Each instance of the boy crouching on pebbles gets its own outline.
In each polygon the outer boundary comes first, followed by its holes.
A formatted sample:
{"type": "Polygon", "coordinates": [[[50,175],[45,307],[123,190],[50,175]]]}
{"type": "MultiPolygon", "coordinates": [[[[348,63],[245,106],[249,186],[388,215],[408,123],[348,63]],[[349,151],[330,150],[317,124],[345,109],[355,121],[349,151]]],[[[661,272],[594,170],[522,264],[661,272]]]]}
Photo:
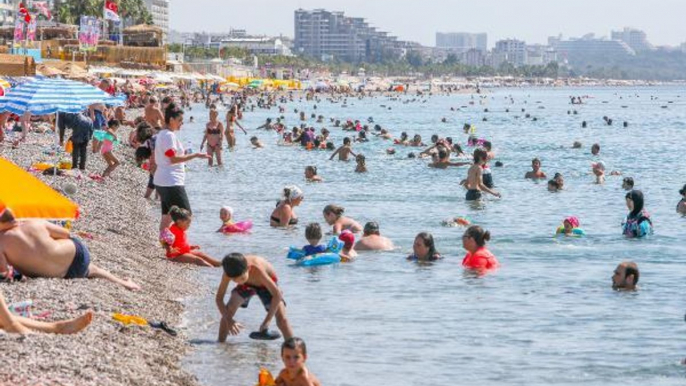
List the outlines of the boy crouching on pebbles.
{"type": "Polygon", "coordinates": [[[266,316],[258,332],[251,333],[251,338],[272,340],[281,337],[276,333],[268,330],[271,321],[275,316],[277,326],[286,340],[294,336],[286,316],[286,310],[281,291],[277,285],[278,279],[272,265],[262,257],[237,253],[232,253],[223,258],[222,265],[224,272],[216,296],[216,303],[222,316],[219,332],[218,341],[225,342],[228,334],[237,335],[244,326],[234,320],[234,316],[239,307],[247,308],[250,300],[255,294],[259,297],[267,312],[266,316]],[[232,291],[228,303],[224,303],[225,294],[231,281],[237,283],[232,291]]]}

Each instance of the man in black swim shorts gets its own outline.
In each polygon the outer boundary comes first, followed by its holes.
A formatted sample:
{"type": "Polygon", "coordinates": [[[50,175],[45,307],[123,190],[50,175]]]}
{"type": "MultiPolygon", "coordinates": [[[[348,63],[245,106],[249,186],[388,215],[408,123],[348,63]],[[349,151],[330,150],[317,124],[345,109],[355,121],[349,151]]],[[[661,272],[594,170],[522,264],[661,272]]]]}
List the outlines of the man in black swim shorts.
{"type": "Polygon", "coordinates": [[[40,220],[31,220],[17,221],[10,209],[4,208],[0,210],[0,274],[6,274],[9,270],[8,264],[25,276],[32,277],[61,278],[71,279],[80,278],[102,278],[120,285],[131,290],[139,290],[139,286],[131,280],[124,280],[97,266],[90,263],[90,255],[86,246],[78,239],[71,238],[68,230],[48,222],[40,220]]]}

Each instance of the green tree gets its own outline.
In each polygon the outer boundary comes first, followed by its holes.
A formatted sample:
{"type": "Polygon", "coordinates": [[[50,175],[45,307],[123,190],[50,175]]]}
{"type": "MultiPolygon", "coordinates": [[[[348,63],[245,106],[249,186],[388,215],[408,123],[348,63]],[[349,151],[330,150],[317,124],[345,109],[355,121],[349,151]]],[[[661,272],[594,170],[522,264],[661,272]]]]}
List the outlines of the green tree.
{"type": "MultiPolygon", "coordinates": [[[[84,15],[102,17],[104,10],[104,0],[61,0],[59,3],[55,4],[56,12],[59,21],[68,24],[78,24],[81,16],[84,15]]],[[[119,10],[121,16],[132,20],[134,24],[142,24],[140,23],[152,24],[152,18],[145,5],[144,0],[118,0],[119,10]]]]}

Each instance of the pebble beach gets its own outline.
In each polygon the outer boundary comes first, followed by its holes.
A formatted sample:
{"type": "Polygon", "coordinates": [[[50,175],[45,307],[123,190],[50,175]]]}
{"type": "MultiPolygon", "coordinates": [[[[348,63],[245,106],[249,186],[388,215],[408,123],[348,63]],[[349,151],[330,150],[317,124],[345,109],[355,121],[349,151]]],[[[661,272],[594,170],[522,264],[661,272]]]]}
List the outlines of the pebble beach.
{"type": "MultiPolygon", "coordinates": [[[[76,185],[78,191],[69,197],[81,207],[81,217],[73,223],[72,234],[80,234],[90,251],[93,262],[119,276],[132,279],[142,287],[142,291],[132,292],[102,279],[36,279],[0,285],[8,304],[32,299],[34,315],[49,312],[44,320],[50,321],[79,316],[89,309],[94,311],[93,323],[82,332],[74,335],[34,334],[23,336],[0,332],[0,344],[2,348],[2,365],[0,369],[0,384],[31,385],[198,385],[196,378],[181,368],[180,362],[190,347],[180,323],[183,310],[183,298],[198,291],[200,285],[192,279],[192,271],[197,268],[184,265],[168,264],[157,242],[158,207],[142,198],[148,174],[134,165],[132,148],[118,146],[115,152],[122,162],[112,178],[101,183],[88,178],[88,174],[104,170],[105,164],[99,154],[88,153],[87,173],[77,176],[36,176],[60,191],[68,181],[76,185]],[[137,315],[152,321],[163,321],[180,333],[176,338],[161,330],[133,325],[126,326],[112,319],[112,313],[137,315]]],[[[0,155],[25,169],[35,162],[47,159],[42,151],[55,142],[52,134],[30,133],[17,149],[13,149],[10,142],[0,143],[0,155]]]]}

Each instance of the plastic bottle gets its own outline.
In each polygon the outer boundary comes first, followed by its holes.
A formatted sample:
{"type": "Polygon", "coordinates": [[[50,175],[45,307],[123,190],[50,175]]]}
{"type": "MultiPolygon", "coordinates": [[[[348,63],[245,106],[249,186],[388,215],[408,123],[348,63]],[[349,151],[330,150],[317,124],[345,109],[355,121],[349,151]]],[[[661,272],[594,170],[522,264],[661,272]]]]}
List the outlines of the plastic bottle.
{"type": "Polygon", "coordinates": [[[189,140],[186,144],[185,153],[186,155],[191,154],[193,154],[193,150],[192,145],[190,141],[189,140]]]}

